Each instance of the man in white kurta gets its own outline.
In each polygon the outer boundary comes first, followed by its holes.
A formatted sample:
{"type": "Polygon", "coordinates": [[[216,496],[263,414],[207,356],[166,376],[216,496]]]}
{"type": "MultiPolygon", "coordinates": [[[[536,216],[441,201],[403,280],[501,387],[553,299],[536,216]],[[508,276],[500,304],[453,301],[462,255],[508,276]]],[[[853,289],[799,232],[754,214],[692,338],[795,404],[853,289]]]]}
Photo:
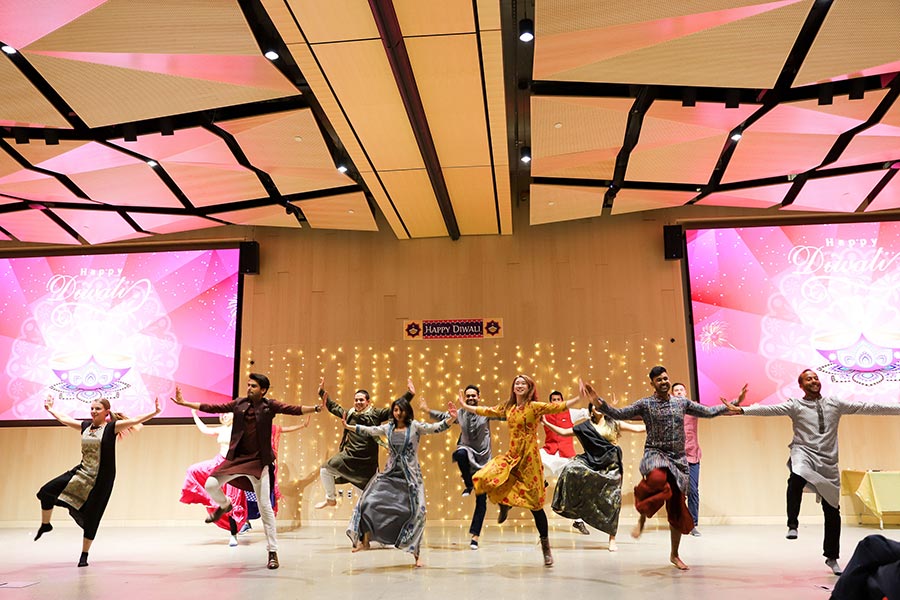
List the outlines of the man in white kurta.
{"type": "Polygon", "coordinates": [[[839,512],[840,484],[840,473],[838,465],[838,427],[841,416],[847,414],[900,415],[900,403],[885,404],[847,401],[833,396],[822,397],[819,376],[808,368],[799,375],[798,382],[804,393],[804,398],[792,398],[779,405],[755,405],[742,408],[744,414],[759,416],[790,416],[793,426],[793,437],[788,465],[790,472],[787,491],[787,539],[796,539],[798,535],[798,517],[804,488],[811,488],[820,497],[825,520],[823,551],[827,564],[835,574],[840,574],[841,570],[838,564],[841,520],[839,512]]]}

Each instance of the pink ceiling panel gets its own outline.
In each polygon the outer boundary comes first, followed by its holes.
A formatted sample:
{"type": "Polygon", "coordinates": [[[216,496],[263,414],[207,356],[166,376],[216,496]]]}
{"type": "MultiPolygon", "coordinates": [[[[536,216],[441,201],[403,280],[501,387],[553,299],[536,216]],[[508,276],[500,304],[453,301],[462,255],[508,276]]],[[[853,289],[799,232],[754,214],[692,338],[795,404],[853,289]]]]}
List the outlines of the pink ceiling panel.
{"type": "Polygon", "coordinates": [[[161,234],[172,233],[202,229],[221,226],[220,223],[202,217],[138,213],[132,212],[128,214],[142,229],[149,232],[161,234]]]}
{"type": "Polygon", "coordinates": [[[267,197],[268,194],[255,173],[241,167],[223,168],[202,164],[190,164],[163,162],[163,166],[194,206],[207,206],[234,201],[267,197]]]}
{"type": "Polygon", "coordinates": [[[113,144],[123,148],[160,161],[166,160],[171,161],[232,165],[237,164],[233,155],[223,140],[208,130],[199,127],[179,130],[172,136],[164,136],[160,134],[143,135],[138,137],[135,142],[126,142],[120,139],[112,140],[113,144]]]}
{"type": "Polygon", "coordinates": [[[6,194],[20,198],[38,202],[65,202],[89,204],[94,204],[89,200],[83,199],[76,196],[67,188],[54,178],[40,173],[26,172],[0,179],[0,193],[6,194]]]}
{"type": "Polygon", "coordinates": [[[850,101],[846,96],[835,97],[833,104],[819,106],[817,100],[811,100],[779,105],[768,112],[750,127],[749,131],[760,133],[768,132],[777,133],[838,135],[853,128],[868,119],[887,93],[884,89],[879,91],[867,93],[863,99],[850,101]]]}
{"type": "Polygon", "coordinates": [[[143,237],[147,235],[136,231],[119,214],[112,212],[79,210],[61,209],[54,209],[54,213],[61,217],[67,224],[78,232],[91,245],[121,240],[143,237]]]}
{"type": "Polygon", "coordinates": [[[900,136],[896,137],[856,135],[836,162],[829,165],[829,168],[836,167],[879,162],[891,162],[895,160],[900,160],[900,136]]]}
{"type": "MultiPolygon", "coordinates": [[[[55,172],[70,175],[129,165],[146,165],[140,160],[115,149],[95,142],[83,143],[74,143],[72,149],[37,163],[34,165],[55,172]]],[[[27,159],[30,155],[30,150],[23,147],[22,152],[27,159]]]]}
{"type": "Polygon", "coordinates": [[[0,241],[10,241],[13,239],[6,235],[1,231],[0,232],[0,241]]]}
{"type": "Polygon", "coordinates": [[[58,0],[31,0],[24,2],[17,0],[0,0],[0,39],[16,48],[21,49],[53,31],[75,20],[84,14],[105,3],[106,0],[66,0],[62,3],[58,0]]]}
{"type": "Polygon", "coordinates": [[[72,180],[90,197],[95,201],[118,206],[145,206],[183,208],[182,204],[148,164],[140,162],[135,165],[100,170],[72,175],[72,180]]]}
{"type": "Polygon", "coordinates": [[[698,205],[756,208],[768,208],[780,204],[789,190],[792,184],[780,184],[769,186],[763,186],[725,192],[712,193],[694,204],[698,205]]]}
{"type": "Polygon", "coordinates": [[[752,128],[742,138],[737,145],[723,177],[723,183],[751,180],[767,177],[801,173],[820,165],[836,139],[837,135],[793,135],[770,133],[756,133],[752,128]]]}
{"type": "Polygon", "coordinates": [[[839,212],[854,212],[884,175],[884,171],[876,171],[849,175],[808,180],[793,203],[781,210],[801,210],[839,212]]]}
{"type": "Polygon", "coordinates": [[[612,215],[634,212],[681,206],[693,198],[697,194],[688,192],[649,190],[622,189],[618,193],[613,204],[612,215]]]}
{"type": "Polygon", "coordinates": [[[0,225],[19,241],[25,242],[59,244],[79,244],[77,240],[61,228],[42,211],[38,210],[24,210],[0,215],[0,225]]]}
{"type": "Polygon", "coordinates": [[[871,212],[875,211],[896,209],[900,208],[900,173],[898,173],[887,184],[867,208],[865,212],[871,212]]]}
{"type": "Polygon", "coordinates": [[[271,62],[260,54],[255,56],[232,55],[113,53],[91,52],[33,51],[28,53],[75,61],[91,63],[193,79],[197,79],[250,87],[276,90],[288,94],[298,94],[298,90],[283,76],[271,62]]]}

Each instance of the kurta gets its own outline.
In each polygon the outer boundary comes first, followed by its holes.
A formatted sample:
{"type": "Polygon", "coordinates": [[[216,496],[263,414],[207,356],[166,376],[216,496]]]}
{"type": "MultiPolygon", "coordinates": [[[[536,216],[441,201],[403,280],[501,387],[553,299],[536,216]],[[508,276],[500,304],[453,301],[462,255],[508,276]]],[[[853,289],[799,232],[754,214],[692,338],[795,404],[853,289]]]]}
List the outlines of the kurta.
{"type": "Polygon", "coordinates": [[[793,438],[790,444],[789,470],[806,480],[818,495],[835,508],[839,508],[840,492],[840,474],[838,466],[838,427],[841,416],[847,414],[900,415],[900,403],[887,404],[860,402],[852,402],[830,396],[814,400],[791,398],[786,402],[775,405],[756,405],[744,407],[744,414],[754,416],[790,416],[793,427],[793,438]]]}
{"type": "Polygon", "coordinates": [[[114,421],[106,423],[97,430],[90,430],[91,421],[83,421],[81,425],[82,435],[82,461],[76,467],[45,484],[37,494],[39,499],[67,508],[74,521],[83,529],[86,538],[93,539],[112,492],[116,474],[115,446],[116,438],[114,421]]]}
{"type": "Polygon", "coordinates": [[[491,501],[498,504],[521,507],[531,510],[541,510],[545,502],[544,478],[537,437],[542,415],[558,413],[568,409],[566,403],[562,401],[553,403],[529,402],[522,406],[515,405],[507,409],[500,405],[493,407],[474,407],[476,415],[496,418],[505,417],[508,423],[510,448],[506,452],[495,457],[473,476],[475,494],[486,494],[491,501]]]}
{"type": "MultiPolygon", "coordinates": [[[[490,422],[492,418],[477,415],[468,411],[460,410],[457,417],[460,427],[460,435],[457,442],[457,449],[465,451],[472,469],[475,470],[483,468],[491,458],[492,451],[491,442],[490,422]]],[[[449,413],[434,410],[429,410],[429,416],[434,420],[444,420],[450,417],[449,413]]]]}
{"type": "Polygon", "coordinates": [[[355,546],[365,533],[369,533],[369,539],[405,550],[418,556],[425,524],[426,510],[424,484],[418,458],[418,448],[421,435],[445,431],[450,428],[446,421],[431,423],[413,421],[404,430],[396,430],[393,422],[378,426],[356,425],[356,433],[373,437],[383,436],[388,439],[389,455],[384,471],[372,478],[355,508],[347,532],[355,546]]]}
{"type": "Polygon", "coordinates": [[[718,416],[728,411],[726,406],[708,407],[684,398],[669,395],[666,400],[660,400],[656,395],[640,399],[631,405],[621,409],[613,407],[604,402],[600,403],[599,411],[616,420],[627,420],[640,417],[646,426],[646,438],[644,452],[639,469],[644,477],[657,467],[666,469],[674,476],[677,487],[682,494],[687,492],[689,485],[689,472],[685,452],[684,415],[688,414],[702,418],[710,418],[718,416]]]}
{"type": "MultiPolygon", "coordinates": [[[[338,484],[349,483],[360,489],[365,488],[378,469],[378,444],[375,438],[345,429],[339,447],[339,452],[328,460],[325,466],[341,475],[334,480],[338,484]]],[[[352,408],[346,411],[329,397],[326,402],[327,410],[339,418],[346,416],[346,422],[350,425],[377,426],[388,420],[391,414],[390,408],[376,408],[370,404],[364,411],[358,412],[352,408]]],[[[404,396],[409,402],[414,396],[408,392],[404,396]]]]}
{"type": "Polygon", "coordinates": [[[622,465],[622,450],[614,443],[618,436],[618,423],[605,417],[603,423],[595,425],[588,420],[575,426],[573,430],[585,452],[575,457],[562,469],[553,496],[552,507],[555,512],[566,518],[583,520],[590,525],[610,535],[616,535],[621,507],[622,465]]]}

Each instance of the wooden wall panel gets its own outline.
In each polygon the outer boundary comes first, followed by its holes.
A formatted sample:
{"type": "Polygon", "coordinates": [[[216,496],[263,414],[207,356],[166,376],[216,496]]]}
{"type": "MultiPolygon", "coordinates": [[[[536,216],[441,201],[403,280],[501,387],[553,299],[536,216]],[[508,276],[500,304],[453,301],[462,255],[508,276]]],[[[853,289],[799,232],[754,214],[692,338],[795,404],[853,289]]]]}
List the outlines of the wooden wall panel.
{"type": "MultiPolygon", "coordinates": [[[[408,374],[432,407],[442,406],[459,387],[477,381],[488,403],[505,398],[515,372],[535,373],[542,397],[554,389],[573,394],[579,374],[595,382],[602,393],[626,403],[647,394],[646,372],[661,361],[676,379],[688,378],[680,263],[663,259],[661,227],[681,214],[676,210],[529,227],[525,210],[517,212],[517,235],[397,241],[387,228],[375,233],[224,228],[204,233],[232,237],[242,234],[260,241],[260,274],[246,278],[242,356],[273,379],[272,395],[293,402],[312,402],[319,376],[326,375],[332,396],[347,405],[356,387],[369,388],[378,406],[403,393],[408,374]],[[505,329],[502,339],[476,340],[402,341],[402,319],[502,317],[505,329]]],[[[704,453],[701,481],[701,519],[705,522],[782,522],[790,425],[784,418],[729,417],[700,423],[700,437],[704,453]]],[[[190,426],[150,426],[119,444],[119,475],[106,521],[199,522],[204,511],[177,502],[186,466],[214,455],[217,445],[190,426]]],[[[36,525],[39,515],[37,487],[78,462],[77,434],[61,427],[0,429],[0,470],[7,476],[0,492],[0,525],[36,525]]],[[[339,422],[328,414],[313,416],[309,428],[282,439],[283,520],[297,523],[311,519],[346,521],[351,511],[346,497],[334,511],[314,511],[311,505],[323,497],[317,481],[306,481],[339,446],[339,422]]],[[[900,418],[848,417],[841,432],[843,467],[898,469],[900,418]]],[[[460,498],[459,474],[449,459],[457,433],[428,436],[421,451],[430,514],[468,520],[472,501],[460,498]]],[[[622,439],[626,467],[623,524],[637,517],[630,503],[644,437],[632,436],[622,439]]],[[[802,514],[814,520],[821,519],[817,504],[806,500],[802,514]]],[[[496,449],[506,448],[506,429],[494,427],[496,449]]],[[[283,424],[299,421],[294,417],[278,417],[283,424]]],[[[59,511],[55,521],[65,523],[69,518],[59,511]]],[[[210,528],[211,538],[225,534],[210,528]]]]}

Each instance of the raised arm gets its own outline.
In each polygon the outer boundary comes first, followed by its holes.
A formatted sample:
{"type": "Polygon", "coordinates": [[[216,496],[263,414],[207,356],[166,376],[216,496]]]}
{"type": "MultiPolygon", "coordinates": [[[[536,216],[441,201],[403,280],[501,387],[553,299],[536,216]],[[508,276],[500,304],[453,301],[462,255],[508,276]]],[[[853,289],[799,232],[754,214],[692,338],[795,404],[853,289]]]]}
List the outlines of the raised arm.
{"type": "Polygon", "coordinates": [[[193,410],[200,410],[200,403],[190,402],[183,399],[180,388],[176,386],[175,396],[171,399],[174,403],[178,405],[187,407],[193,410]]]}
{"type": "Polygon", "coordinates": [[[158,397],[155,398],[155,410],[142,416],[115,420],[115,433],[121,433],[121,432],[141,424],[147,421],[161,412],[161,405],[158,397]]]}
{"type": "Polygon", "coordinates": [[[67,414],[56,410],[53,408],[54,400],[52,396],[48,395],[45,400],[44,407],[54,418],[64,425],[65,425],[74,429],[81,430],[81,422],[73,418],[67,414]]]}
{"type": "Polygon", "coordinates": [[[301,424],[291,425],[281,427],[281,433],[289,433],[297,431],[305,428],[309,426],[311,419],[311,415],[309,415],[305,421],[305,422],[301,424]]]}
{"type": "Polygon", "coordinates": [[[595,405],[598,411],[616,420],[621,421],[637,418],[642,416],[643,410],[642,405],[636,403],[621,409],[613,407],[606,403],[595,391],[590,383],[580,381],[580,388],[582,396],[595,405]]]}
{"type": "Polygon", "coordinates": [[[561,436],[566,437],[574,437],[574,428],[563,428],[551,423],[546,420],[546,418],[542,417],[542,421],[543,425],[552,431],[561,436]]]}
{"type": "Polygon", "coordinates": [[[621,430],[633,433],[639,433],[646,432],[646,428],[645,424],[641,423],[630,423],[626,421],[619,422],[619,426],[621,430]]]}
{"type": "Polygon", "coordinates": [[[217,435],[218,433],[217,428],[210,427],[204,423],[200,418],[196,410],[192,409],[191,411],[194,422],[197,427],[203,434],[212,435],[217,435]]]}

